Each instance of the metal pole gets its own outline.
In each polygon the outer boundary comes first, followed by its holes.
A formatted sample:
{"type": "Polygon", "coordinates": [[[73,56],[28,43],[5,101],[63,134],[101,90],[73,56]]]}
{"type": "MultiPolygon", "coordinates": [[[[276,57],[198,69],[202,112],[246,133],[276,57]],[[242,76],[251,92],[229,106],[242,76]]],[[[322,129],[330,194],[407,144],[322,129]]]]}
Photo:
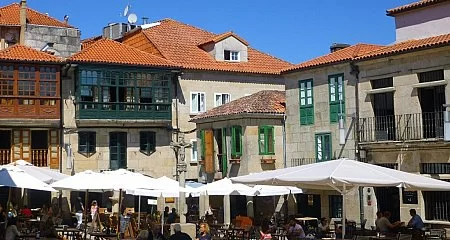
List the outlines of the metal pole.
{"type": "Polygon", "coordinates": [[[88,201],[88,195],[89,191],[90,190],[86,189],[85,196],[85,202],[84,215],[85,219],[84,230],[84,239],[87,239],[87,224],[88,220],[87,217],[88,201]]]}
{"type": "Polygon", "coordinates": [[[140,222],[141,216],[140,218],[141,214],[141,196],[139,195],[138,207],[139,211],[138,218],[138,229],[140,229],[140,222]]]}

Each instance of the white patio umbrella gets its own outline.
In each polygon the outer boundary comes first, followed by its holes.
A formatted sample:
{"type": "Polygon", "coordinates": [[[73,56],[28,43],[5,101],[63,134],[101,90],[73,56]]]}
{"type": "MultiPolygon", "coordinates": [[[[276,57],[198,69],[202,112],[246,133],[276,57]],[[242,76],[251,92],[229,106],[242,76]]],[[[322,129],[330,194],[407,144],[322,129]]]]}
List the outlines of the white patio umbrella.
{"type": "Polygon", "coordinates": [[[201,187],[191,190],[195,193],[200,193],[200,194],[213,196],[214,195],[240,195],[253,196],[255,193],[255,189],[246,185],[237,183],[233,183],[229,178],[223,178],[223,179],[209,183],[201,187]]]}
{"type": "Polygon", "coordinates": [[[275,196],[292,194],[296,194],[303,193],[302,189],[299,188],[294,186],[285,186],[265,185],[257,185],[253,186],[255,196],[275,196]]]}
{"type": "Polygon", "coordinates": [[[24,160],[18,160],[9,164],[8,163],[8,167],[10,165],[15,166],[21,169],[30,175],[48,184],[61,180],[65,178],[69,177],[69,175],[63,174],[56,171],[51,170],[47,168],[39,167],[37,167],[30,163],[24,160]]]}
{"type": "MultiPolygon", "coordinates": [[[[402,187],[414,190],[450,190],[450,183],[415,174],[409,173],[348,159],[340,159],[293,167],[280,169],[253,174],[232,178],[231,180],[238,183],[257,184],[290,185],[311,189],[333,189],[341,193],[343,197],[343,219],[345,219],[345,196],[348,193],[358,187],[376,187],[387,186],[402,187]]],[[[343,236],[345,236],[345,220],[343,222],[343,236]]]]}
{"type": "Polygon", "coordinates": [[[0,169],[0,186],[13,187],[20,188],[37,190],[46,191],[57,191],[50,186],[46,183],[32,176],[21,169],[17,167],[4,165],[0,169]]]}

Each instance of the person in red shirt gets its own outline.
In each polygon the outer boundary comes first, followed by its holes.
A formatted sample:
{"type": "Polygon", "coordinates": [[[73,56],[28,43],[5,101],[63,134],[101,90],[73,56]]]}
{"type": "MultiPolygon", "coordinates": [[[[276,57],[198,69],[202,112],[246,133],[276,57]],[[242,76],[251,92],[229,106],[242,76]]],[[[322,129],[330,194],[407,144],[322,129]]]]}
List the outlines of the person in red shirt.
{"type": "Polygon", "coordinates": [[[28,208],[27,205],[24,205],[21,211],[21,214],[24,216],[28,217],[32,217],[32,214],[31,209],[28,208]]]}

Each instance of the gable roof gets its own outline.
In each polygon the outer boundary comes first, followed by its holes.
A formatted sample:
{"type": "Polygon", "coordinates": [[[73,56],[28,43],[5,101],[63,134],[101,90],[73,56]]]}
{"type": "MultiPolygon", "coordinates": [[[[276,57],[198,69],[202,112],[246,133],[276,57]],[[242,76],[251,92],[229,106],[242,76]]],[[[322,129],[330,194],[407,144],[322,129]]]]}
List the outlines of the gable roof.
{"type": "Polygon", "coordinates": [[[87,63],[113,64],[139,66],[163,67],[172,68],[178,68],[177,65],[167,60],[142,51],[132,47],[110,39],[104,39],[104,38],[94,42],[90,47],[86,48],[79,52],[68,58],[68,62],[87,63]]]}
{"type": "MultiPolygon", "coordinates": [[[[34,10],[27,7],[27,24],[40,25],[58,27],[74,28],[67,23],[58,20],[47,15],[34,10]]],[[[14,3],[0,8],[0,25],[20,26],[20,11],[21,7],[19,3],[14,3]]]]}
{"type": "Polygon", "coordinates": [[[229,32],[225,32],[227,33],[220,34],[204,42],[199,44],[199,46],[209,43],[213,42],[216,43],[221,41],[231,36],[235,38],[241,42],[245,45],[247,46],[249,45],[248,42],[243,39],[242,38],[231,31],[229,32]]]}
{"type": "MultiPolygon", "coordinates": [[[[201,44],[221,36],[171,19],[163,19],[160,24],[152,27],[140,30],[144,36],[140,39],[151,43],[151,50],[141,42],[134,46],[146,51],[156,52],[166,59],[176,63],[187,69],[214,71],[220,71],[263,74],[279,74],[280,70],[287,67],[292,66],[292,64],[256,50],[252,48],[248,47],[248,62],[233,62],[217,61],[205,51],[198,46],[201,44]]],[[[123,41],[126,45],[131,43],[127,40],[134,35],[139,33],[139,31],[135,31],[125,36],[123,41]]]]}
{"type": "Polygon", "coordinates": [[[422,0],[417,2],[416,2],[405,5],[390,9],[386,10],[386,14],[389,16],[393,16],[397,14],[409,11],[420,8],[429,6],[443,2],[449,1],[447,0],[422,0]]]}
{"type": "Polygon", "coordinates": [[[429,48],[439,47],[446,46],[450,46],[450,34],[445,34],[443,35],[435,36],[427,38],[414,40],[410,40],[402,42],[397,43],[389,46],[386,46],[377,50],[369,52],[356,58],[356,60],[360,60],[372,58],[383,57],[398,54],[404,53],[412,51],[421,50],[429,48]]]}
{"type": "Polygon", "coordinates": [[[382,48],[382,46],[370,44],[357,44],[334,52],[313,59],[296,65],[292,67],[282,70],[282,73],[284,73],[302,69],[304,69],[321,66],[321,65],[332,64],[351,60],[359,56],[361,56],[369,52],[382,48]]]}
{"type": "Polygon", "coordinates": [[[86,48],[90,46],[97,41],[103,38],[102,35],[98,35],[100,36],[96,36],[81,40],[81,45],[82,49],[86,48]]]}
{"type": "Polygon", "coordinates": [[[240,98],[220,106],[193,117],[190,121],[195,122],[202,119],[241,114],[284,114],[286,107],[286,100],[284,91],[272,90],[263,90],[251,95],[240,98]]]}
{"type": "Polygon", "coordinates": [[[35,62],[58,63],[62,63],[63,59],[50,54],[46,52],[40,51],[27,46],[17,44],[0,51],[0,60],[9,61],[20,61],[35,62]]]}

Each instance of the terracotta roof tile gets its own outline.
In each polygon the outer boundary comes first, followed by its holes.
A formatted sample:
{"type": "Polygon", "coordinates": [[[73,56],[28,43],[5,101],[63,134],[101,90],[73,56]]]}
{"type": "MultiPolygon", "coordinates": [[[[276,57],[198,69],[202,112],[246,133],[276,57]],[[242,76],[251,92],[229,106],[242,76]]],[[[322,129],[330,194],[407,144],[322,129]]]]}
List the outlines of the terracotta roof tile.
{"type": "Polygon", "coordinates": [[[36,62],[59,63],[63,62],[63,59],[50,54],[46,52],[39,51],[30,47],[25,46],[16,44],[10,47],[0,51],[0,61],[19,61],[36,62]]]}
{"type": "Polygon", "coordinates": [[[339,62],[351,60],[366,53],[382,48],[383,47],[378,45],[364,44],[357,44],[328,54],[296,65],[292,67],[282,70],[282,72],[287,72],[319,66],[334,63],[339,63],[339,62]]]}
{"type": "Polygon", "coordinates": [[[110,39],[99,39],[89,47],[75,54],[68,59],[69,62],[88,63],[118,64],[123,65],[133,65],[157,67],[179,68],[176,64],[164,59],[129,46],[110,39]]]}
{"type": "Polygon", "coordinates": [[[89,38],[85,39],[81,41],[81,45],[82,49],[86,48],[90,46],[97,41],[101,39],[102,39],[102,35],[98,35],[100,36],[96,36],[89,38]]]}
{"type": "Polygon", "coordinates": [[[450,34],[441,35],[422,39],[414,40],[410,40],[402,42],[397,43],[390,46],[387,46],[374,51],[369,52],[355,59],[358,60],[378,57],[382,57],[396,54],[400,54],[405,52],[423,49],[435,47],[447,46],[450,45],[450,34]]]}
{"type": "Polygon", "coordinates": [[[233,115],[246,113],[263,114],[285,114],[285,106],[286,100],[284,91],[270,90],[263,90],[251,95],[240,98],[223,105],[214,108],[204,113],[197,115],[189,121],[195,122],[201,119],[212,118],[216,117],[233,115]]]}
{"type": "Polygon", "coordinates": [[[227,33],[220,34],[204,42],[199,44],[199,46],[209,43],[213,42],[216,43],[221,41],[231,36],[232,36],[241,42],[245,45],[247,46],[249,45],[248,42],[241,38],[241,37],[230,31],[231,32],[225,32],[227,33]]]}
{"type": "Polygon", "coordinates": [[[422,0],[417,2],[416,2],[401,6],[395,8],[389,9],[386,11],[388,16],[393,16],[397,14],[415,9],[416,9],[428,6],[442,2],[445,2],[449,0],[422,0]]]}
{"type": "MultiPolygon", "coordinates": [[[[67,23],[60,21],[45,14],[41,13],[27,7],[27,24],[51,26],[58,27],[74,28],[67,23]]],[[[20,10],[21,6],[17,3],[14,3],[0,8],[0,25],[20,26],[20,10]]]]}
{"type": "MultiPolygon", "coordinates": [[[[222,36],[170,19],[164,19],[158,25],[142,30],[147,38],[163,57],[180,65],[185,69],[189,69],[213,71],[222,71],[265,74],[279,74],[280,70],[287,67],[292,66],[292,64],[256,50],[252,48],[248,47],[248,62],[227,62],[217,61],[205,51],[198,46],[217,37],[222,36]]],[[[126,36],[123,41],[128,44],[127,40],[130,36],[126,36]]]]}

